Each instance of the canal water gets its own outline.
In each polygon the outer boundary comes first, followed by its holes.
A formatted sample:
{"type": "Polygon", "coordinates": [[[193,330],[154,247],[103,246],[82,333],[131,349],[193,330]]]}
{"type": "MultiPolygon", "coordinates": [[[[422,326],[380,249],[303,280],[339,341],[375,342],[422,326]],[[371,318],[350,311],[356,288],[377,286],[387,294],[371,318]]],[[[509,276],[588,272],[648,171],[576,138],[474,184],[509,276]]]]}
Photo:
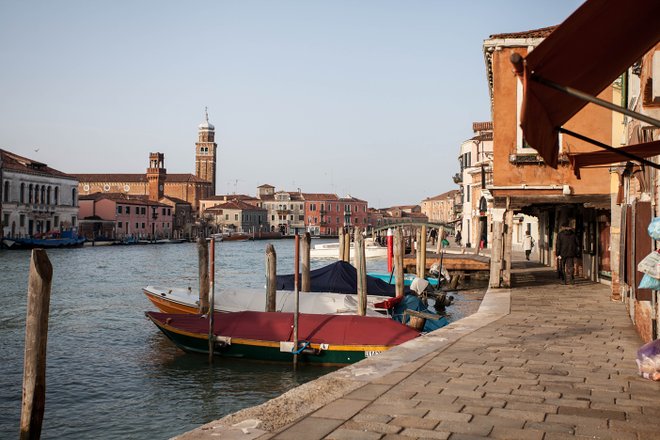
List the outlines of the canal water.
{"type": "MultiPolygon", "coordinates": [[[[166,439],[243,408],[257,405],[303,383],[330,372],[332,368],[305,366],[294,372],[289,365],[266,364],[236,360],[219,359],[210,367],[205,356],[186,354],[175,348],[142,313],[154,309],[140,289],[149,284],[178,287],[197,286],[197,249],[194,243],[177,244],[92,247],[48,250],[48,254],[54,269],[51,297],[48,341],[46,407],[42,432],[42,439],[74,438],[79,439],[166,439]]],[[[19,431],[27,287],[30,251],[0,251],[0,415],[0,438],[16,438],[19,431]]],[[[216,290],[225,286],[264,287],[266,241],[218,243],[216,254],[216,290]]],[[[483,296],[483,289],[458,292],[454,306],[448,308],[450,321],[475,312],[483,296]]],[[[271,242],[276,248],[278,274],[293,273],[293,240],[277,240],[271,242]]],[[[368,270],[383,271],[387,262],[383,260],[368,260],[368,270]]],[[[312,269],[328,264],[329,260],[312,260],[312,269]]],[[[316,239],[312,244],[324,242],[316,239]]]]}

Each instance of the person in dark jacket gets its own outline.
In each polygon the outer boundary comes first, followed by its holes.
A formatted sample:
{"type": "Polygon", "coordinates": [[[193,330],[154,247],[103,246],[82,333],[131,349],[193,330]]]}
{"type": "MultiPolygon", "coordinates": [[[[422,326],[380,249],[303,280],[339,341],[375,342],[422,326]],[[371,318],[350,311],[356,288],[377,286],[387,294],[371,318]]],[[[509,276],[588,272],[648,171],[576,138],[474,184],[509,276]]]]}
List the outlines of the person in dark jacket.
{"type": "Polygon", "coordinates": [[[577,236],[574,231],[568,225],[564,225],[561,229],[558,235],[556,243],[556,253],[558,257],[561,270],[564,274],[563,278],[564,284],[574,284],[574,275],[575,259],[579,254],[579,245],[577,236]]]}

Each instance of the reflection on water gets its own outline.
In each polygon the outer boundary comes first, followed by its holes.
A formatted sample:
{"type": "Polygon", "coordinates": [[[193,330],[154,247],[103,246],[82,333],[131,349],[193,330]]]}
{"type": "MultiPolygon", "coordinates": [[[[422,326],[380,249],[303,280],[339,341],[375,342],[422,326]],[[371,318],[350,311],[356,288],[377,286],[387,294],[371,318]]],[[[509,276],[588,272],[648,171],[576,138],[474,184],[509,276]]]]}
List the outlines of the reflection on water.
{"type": "MultiPolygon", "coordinates": [[[[47,397],[42,439],[59,438],[149,439],[168,438],[240,409],[261,403],[334,369],[303,365],[294,372],[290,365],[258,363],[231,359],[217,359],[211,367],[206,356],[186,354],[174,347],[142,313],[153,308],[140,289],[149,284],[180,287],[197,286],[197,249],[194,244],[92,247],[48,251],[54,270],[50,311],[47,369],[47,397]]],[[[29,251],[0,251],[0,408],[0,438],[16,438],[19,429],[24,341],[24,331],[29,251]]],[[[216,288],[221,289],[225,286],[264,287],[265,241],[220,243],[217,247],[216,288]]],[[[289,240],[272,241],[277,253],[278,274],[293,273],[293,242],[289,240]]],[[[382,271],[386,264],[383,259],[368,262],[368,269],[382,271]]],[[[328,260],[312,261],[312,269],[328,264],[328,260]]],[[[455,304],[470,300],[466,294],[460,293],[455,304]]],[[[452,306],[448,311],[459,314],[464,313],[452,306]]]]}

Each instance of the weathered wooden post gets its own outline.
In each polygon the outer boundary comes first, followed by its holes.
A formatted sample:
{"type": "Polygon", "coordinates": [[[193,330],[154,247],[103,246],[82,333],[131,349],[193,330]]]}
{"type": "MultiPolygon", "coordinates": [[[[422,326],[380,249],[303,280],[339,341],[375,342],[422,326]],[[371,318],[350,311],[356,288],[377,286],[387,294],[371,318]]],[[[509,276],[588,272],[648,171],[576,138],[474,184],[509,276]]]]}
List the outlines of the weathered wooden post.
{"type": "Polygon", "coordinates": [[[199,275],[199,313],[207,313],[209,309],[209,280],[208,247],[206,240],[202,237],[197,239],[198,251],[198,255],[199,267],[198,271],[199,275]]]}
{"type": "Polygon", "coordinates": [[[426,261],[427,239],[427,229],[425,224],[421,228],[421,232],[420,236],[421,240],[418,246],[419,259],[418,274],[418,278],[424,278],[426,273],[426,261]]]}
{"type": "Polygon", "coordinates": [[[213,355],[215,343],[214,326],[214,308],[215,304],[214,299],[214,290],[215,268],[215,239],[211,237],[209,249],[210,256],[209,275],[209,288],[210,292],[209,299],[209,309],[208,313],[209,321],[209,363],[213,363],[213,355]]]}
{"type": "Polygon", "coordinates": [[[416,264],[415,268],[417,277],[424,277],[420,275],[421,270],[420,267],[421,263],[420,259],[421,255],[420,251],[421,247],[421,231],[419,228],[415,228],[415,241],[413,247],[416,259],[416,264]]]}
{"type": "Polygon", "coordinates": [[[294,264],[294,285],[295,305],[294,314],[293,337],[293,348],[294,352],[293,357],[293,363],[294,369],[296,368],[298,359],[298,348],[299,312],[299,259],[300,261],[299,254],[300,247],[299,240],[299,235],[296,231],[295,235],[294,264]]]}
{"type": "Polygon", "coordinates": [[[366,262],[365,251],[365,245],[364,238],[360,232],[360,229],[356,226],[354,234],[355,239],[354,244],[355,265],[357,272],[357,291],[358,303],[357,312],[359,316],[366,316],[367,294],[366,262]]]}
{"type": "Polygon", "coordinates": [[[348,227],[345,233],[344,246],[344,261],[349,262],[350,262],[351,237],[350,230],[348,227]]]}
{"type": "Polygon", "coordinates": [[[273,245],[269,243],[266,247],[266,255],[267,277],[266,287],[267,293],[265,312],[276,312],[276,252],[273,245]]]}
{"type": "Polygon", "coordinates": [[[402,232],[400,228],[396,228],[394,236],[394,259],[395,283],[395,287],[396,297],[404,297],[404,272],[403,263],[404,245],[403,241],[402,232]]]}
{"type": "Polygon", "coordinates": [[[50,295],[52,279],[52,266],[44,249],[36,249],[32,251],[29,272],[27,310],[25,340],[24,367],[22,394],[23,394],[20,424],[20,440],[40,439],[45,406],[46,370],[46,360],[48,325],[50,295]]]}
{"type": "Polygon", "coordinates": [[[338,257],[340,261],[345,261],[344,256],[344,243],[345,235],[343,230],[342,228],[339,232],[338,236],[339,242],[338,253],[338,257]]]}
{"type": "Polygon", "coordinates": [[[301,250],[302,252],[302,275],[301,292],[311,292],[310,267],[310,256],[311,240],[311,236],[309,232],[305,232],[302,242],[301,250]]]}

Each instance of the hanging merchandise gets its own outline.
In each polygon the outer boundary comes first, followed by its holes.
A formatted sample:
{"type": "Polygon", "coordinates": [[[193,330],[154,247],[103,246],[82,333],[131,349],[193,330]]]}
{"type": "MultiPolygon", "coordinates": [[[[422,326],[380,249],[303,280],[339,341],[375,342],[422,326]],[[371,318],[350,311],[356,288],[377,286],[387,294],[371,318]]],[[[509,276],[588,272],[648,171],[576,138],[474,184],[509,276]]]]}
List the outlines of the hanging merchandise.
{"type": "Polygon", "coordinates": [[[643,289],[660,290],[660,279],[655,278],[647,274],[644,274],[644,275],[638,286],[639,289],[643,289]]]}
{"type": "Polygon", "coordinates": [[[639,373],[642,377],[656,381],[660,380],[660,339],[649,342],[638,349],[636,362],[637,362],[639,373]]]}
{"type": "Polygon", "coordinates": [[[651,220],[647,230],[649,235],[654,239],[656,240],[660,240],[660,217],[656,217],[651,220]]]}
{"type": "Polygon", "coordinates": [[[638,264],[637,269],[641,272],[652,277],[660,279],[660,252],[654,251],[649,254],[641,261],[638,264]]]}

